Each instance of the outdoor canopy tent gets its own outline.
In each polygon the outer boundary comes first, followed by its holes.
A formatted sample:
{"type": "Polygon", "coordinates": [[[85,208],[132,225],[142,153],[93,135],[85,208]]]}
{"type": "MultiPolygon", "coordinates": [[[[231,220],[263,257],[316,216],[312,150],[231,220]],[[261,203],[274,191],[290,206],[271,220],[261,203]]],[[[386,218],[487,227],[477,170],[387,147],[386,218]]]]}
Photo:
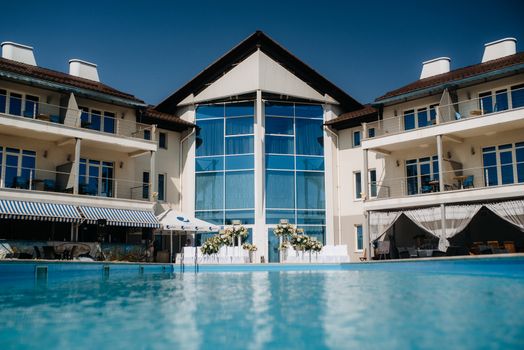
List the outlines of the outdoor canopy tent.
{"type": "Polygon", "coordinates": [[[161,225],[161,229],[170,231],[170,261],[172,261],[173,241],[173,231],[192,232],[194,234],[197,232],[216,232],[220,230],[220,227],[199,219],[185,215],[172,209],[169,209],[157,216],[157,218],[161,225]]]}

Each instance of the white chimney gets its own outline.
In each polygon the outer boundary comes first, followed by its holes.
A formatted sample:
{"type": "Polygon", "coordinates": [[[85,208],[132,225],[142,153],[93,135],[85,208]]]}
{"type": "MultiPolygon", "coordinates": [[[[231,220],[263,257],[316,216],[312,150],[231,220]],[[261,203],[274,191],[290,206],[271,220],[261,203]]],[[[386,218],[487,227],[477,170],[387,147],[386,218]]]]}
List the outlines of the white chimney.
{"type": "Polygon", "coordinates": [[[420,79],[422,79],[433,76],[449,72],[450,70],[450,58],[446,57],[440,57],[434,59],[423,62],[422,70],[420,75],[420,79]]]}
{"type": "Polygon", "coordinates": [[[69,74],[75,76],[99,82],[99,77],[96,64],[77,59],[70,59],[69,62],[69,74]]]}
{"type": "Polygon", "coordinates": [[[33,47],[28,46],[12,42],[1,42],[2,52],[2,58],[12,60],[30,65],[36,66],[36,62],[33,51],[33,47]]]}
{"type": "Polygon", "coordinates": [[[482,63],[492,60],[507,56],[512,55],[516,53],[516,38],[506,38],[484,44],[485,47],[482,59],[482,63]]]}

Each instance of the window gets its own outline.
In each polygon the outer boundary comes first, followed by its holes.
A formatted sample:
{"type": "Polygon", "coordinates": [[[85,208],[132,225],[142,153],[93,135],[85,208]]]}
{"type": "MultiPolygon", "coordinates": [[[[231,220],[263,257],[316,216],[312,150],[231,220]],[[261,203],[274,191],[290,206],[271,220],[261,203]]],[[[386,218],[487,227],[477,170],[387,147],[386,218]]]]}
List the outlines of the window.
{"type": "Polygon", "coordinates": [[[162,132],[160,132],[159,135],[159,148],[166,149],[167,149],[167,137],[166,133],[162,132]]]}
{"type": "Polygon", "coordinates": [[[21,116],[22,114],[22,94],[10,93],[9,102],[9,114],[14,115],[21,116]]]}
{"type": "Polygon", "coordinates": [[[0,89],[0,113],[6,113],[7,92],[6,90],[0,89]]]}
{"type": "Polygon", "coordinates": [[[524,107],[524,84],[519,84],[521,85],[516,85],[511,87],[511,94],[512,108],[515,108],[524,107]]]}
{"type": "Polygon", "coordinates": [[[375,128],[369,128],[368,131],[368,138],[372,138],[375,137],[375,128]]]}
{"type": "Polygon", "coordinates": [[[322,106],[295,103],[275,102],[265,102],[265,166],[266,224],[277,224],[282,218],[304,229],[306,234],[315,237],[320,241],[324,242],[326,220],[325,215],[325,197],[323,111],[322,106]]]}
{"type": "Polygon", "coordinates": [[[15,188],[30,189],[32,180],[35,178],[36,160],[36,152],[29,150],[22,150],[8,147],[4,148],[0,147],[0,173],[3,173],[4,177],[3,179],[4,187],[9,188],[15,188]]]}
{"type": "MultiPolygon", "coordinates": [[[[116,133],[116,122],[115,113],[111,112],[95,110],[80,106],[78,108],[82,111],[81,116],[81,127],[93,130],[102,131],[108,133],[116,133]]],[[[144,132],[144,139],[145,137],[145,130],[144,132]]]]}
{"type": "Polygon", "coordinates": [[[369,179],[370,193],[370,197],[377,197],[377,188],[376,171],[374,168],[373,170],[369,170],[369,179]]]}
{"type": "Polygon", "coordinates": [[[425,127],[436,124],[436,108],[439,104],[435,104],[427,107],[422,107],[415,110],[410,110],[404,111],[404,129],[407,130],[412,130],[412,129],[425,127]]]}
{"type": "Polygon", "coordinates": [[[142,181],[142,198],[145,199],[149,199],[150,197],[149,193],[150,181],[150,176],[149,172],[143,172],[142,181]]]}
{"type": "Polygon", "coordinates": [[[362,197],[362,192],[361,173],[359,172],[355,172],[354,174],[354,178],[355,184],[354,182],[355,194],[355,198],[357,199],[361,199],[362,197]]]}
{"type": "Polygon", "coordinates": [[[361,132],[359,131],[354,131],[353,134],[353,147],[359,147],[361,144],[361,132]]]}
{"type": "Polygon", "coordinates": [[[157,186],[158,190],[158,201],[165,201],[166,195],[166,175],[164,174],[158,174],[158,182],[157,186]]]}
{"type": "Polygon", "coordinates": [[[151,140],[151,130],[147,129],[144,129],[144,140],[151,140]]]}
{"type": "Polygon", "coordinates": [[[242,103],[226,103],[198,106],[196,113],[197,126],[196,139],[196,155],[195,164],[196,178],[195,213],[198,218],[220,225],[230,224],[232,220],[240,220],[244,224],[254,224],[254,102],[244,102],[242,103]]]}
{"type": "Polygon", "coordinates": [[[355,228],[356,246],[356,250],[358,251],[362,251],[364,247],[363,240],[363,229],[362,225],[356,225],[355,228]]]}
{"type": "Polygon", "coordinates": [[[505,184],[522,183],[524,182],[524,142],[513,144],[506,144],[497,146],[483,147],[483,154],[484,182],[486,186],[495,186],[500,184],[505,185],[505,184]]]}
{"type": "Polygon", "coordinates": [[[79,188],[79,193],[94,196],[113,197],[114,177],[114,162],[109,162],[82,158],[80,161],[79,188]]]}
{"type": "Polygon", "coordinates": [[[435,154],[435,156],[409,160],[406,161],[406,173],[407,191],[408,195],[433,192],[438,190],[438,188],[433,186],[430,182],[438,180],[439,165],[438,164],[438,158],[435,154]]]}
{"type": "Polygon", "coordinates": [[[38,112],[39,104],[39,98],[36,96],[26,95],[25,100],[24,116],[30,118],[34,118],[38,115],[39,111],[38,112]]]}

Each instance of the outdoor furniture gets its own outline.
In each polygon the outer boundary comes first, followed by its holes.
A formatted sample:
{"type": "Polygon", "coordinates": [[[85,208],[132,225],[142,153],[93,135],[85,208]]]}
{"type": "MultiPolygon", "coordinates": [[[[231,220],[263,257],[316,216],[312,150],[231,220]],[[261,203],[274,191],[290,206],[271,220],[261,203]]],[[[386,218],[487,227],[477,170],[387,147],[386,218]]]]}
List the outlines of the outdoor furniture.
{"type": "Polygon", "coordinates": [[[53,260],[57,258],[53,246],[44,246],[42,247],[43,251],[44,259],[51,260],[53,260]]]}
{"type": "Polygon", "coordinates": [[[514,241],[504,241],[503,243],[504,249],[506,249],[508,253],[516,253],[516,250],[514,241]]]}
{"type": "Polygon", "coordinates": [[[20,176],[16,176],[13,182],[14,188],[23,189],[29,189],[29,180],[24,177],[20,176]]]}
{"type": "Polygon", "coordinates": [[[36,119],[44,121],[50,121],[50,115],[46,114],[38,114],[36,117],[36,119]]]}
{"type": "Polygon", "coordinates": [[[367,259],[367,248],[364,248],[363,253],[364,254],[360,257],[359,258],[360,261],[366,261],[367,259]]]}
{"type": "Polygon", "coordinates": [[[53,180],[49,179],[45,179],[44,181],[43,179],[43,187],[44,191],[50,191],[54,192],[56,189],[56,182],[53,180]]]}
{"type": "Polygon", "coordinates": [[[421,192],[424,193],[428,193],[433,192],[433,187],[430,183],[432,182],[430,181],[431,182],[426,182],[422,184],[421,188],[421,192]]]}
{"type": "Polygon", "coordinates": [[[496,249],[500,248],[500,245],[498,241],[489,241],[488,240],[487,245],[492,248],[498,248],[496,249]]]}
{"type": "Polygon", "coordinates": [[[464,180],[462,184],[462,188],[470,188],[474,187],[474,176],[472,175],[468,175],[470,176],[467,176],[465,180],[464,180]]]}
{"type": "Polygon", "coordinates": [[[387,256],[390,252],[390,242],[388,241],[378,241],[377,244],[377,255],[380,261],[382,258],[387,259],[387,256]]]}
{"type": "Polygon", "coordinates": [[[50,122],[59,124],[63,124],[63,119],[58,115],[51,115],[49,119],[50,122]]]}
{"type": "Polygon", "coordinates": [[[464,182],[468,177],[469,176],[461,175],[457,175],[459,176],[454,176],[453,179],[457,180],[459,183],[459,188],[462,189],[464,188],[464,182]]]}
{"type": "Polygon", "coordinates": [[[36,259],[41,259],[42,257],[40,250],[37,246],[34,246],[34,254],[36,259]]]}
{"type": "Polygon", "coordinates": [[[414,247],[407,247],[407,250],[409,254],[409,258],[417,258],[418,256],[417,249],[414,247]]]}

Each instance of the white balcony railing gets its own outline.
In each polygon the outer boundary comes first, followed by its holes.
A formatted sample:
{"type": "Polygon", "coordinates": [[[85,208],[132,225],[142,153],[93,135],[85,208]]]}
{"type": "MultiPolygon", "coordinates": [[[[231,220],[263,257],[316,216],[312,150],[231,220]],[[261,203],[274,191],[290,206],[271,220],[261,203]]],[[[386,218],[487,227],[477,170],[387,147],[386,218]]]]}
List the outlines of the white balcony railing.
{"type": "MultiPolygon", "coordinates": [[[[406,120],[406,115],[382,119],[374,122],[365,123],[365,129],[375,129],[374,137],[398,134],[449,123],[455,123],[466,119],[484,117],[494,113],[506,111],[524,107],[524,88],[518,88],[516,89],[507,89],[502,92],[486,96],[444,105],[434,105],[434,110],[426,109],[425,113],[418,114],[415,107],[409,118],[413,118],[408,122],[406,120]]],[[[370,139],[368,132],[363,132],[363,139],[370,139]]]]}
{"type": "Polygon", "coordinates": [[[82,115],[82,110],[30,100],[25,98],[21,99],[10,95],[4,95],[0,94],[0,114],[23,118],[26,120],[37,120],[41,122],[52,124],[60,124],[72,128],[86,130],[91,130],[96,132],[124,137],[145,140],[144,134],[147,129],[151,134],[152,126],[147,124],[142,124],[132,120],[128,120],[101,114],[82,115]]]}
{"type": "MultiPolygon", "coordinates": [[[[44,169],[40,169],[9,166],[5,166],[2,173],[4,177],[0,177],[0,188],[22,189],[20,190],[50,192],[68,194],[73,194],[75,177],[73,171],[64,171],[44,169]]],[[[98,197],[137,200],[149,201],[149,189],[152,185],[128,179],[116,178],[104,175],[115,170],[111,168],[105,168],[105,172],[101,169],[104,167],[98,167],[99,175],[79,174],[78,194],[82,195],[98,197]]],[[[88,173],[91,169],[88,166],[88,173]]]]}
{"type": "MultiPolygon", "coordinates": [[[[511,185],[520,184],[524,185],[524,181],[518,182],[524,178],[524,174],[515,174],[515,169],[509,172],[504,173],[500,167],[493,167],[471,168],[457,169],[443,172],[444,192],[459,191],[482,188],[506,186],[511,185]]],[[[376,200],[407,197],[423,195],[430,195],[440,193],[440,181],[437,174],[429,174],[410,177],[392,178],[370,183],[369,188],[370,200],[376,200]]]]}

